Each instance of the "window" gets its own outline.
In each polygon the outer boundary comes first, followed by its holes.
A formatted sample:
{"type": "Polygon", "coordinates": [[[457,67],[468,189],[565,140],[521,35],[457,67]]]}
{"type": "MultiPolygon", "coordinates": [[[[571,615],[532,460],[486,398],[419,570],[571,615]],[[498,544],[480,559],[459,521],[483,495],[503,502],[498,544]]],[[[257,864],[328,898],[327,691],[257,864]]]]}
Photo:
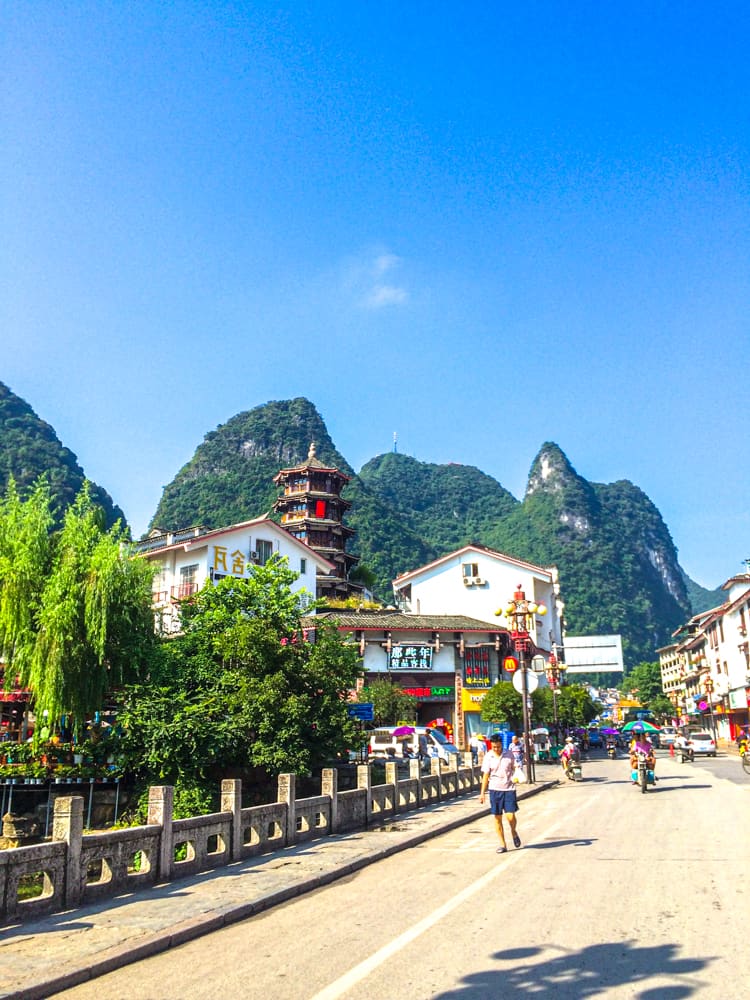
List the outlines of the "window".
{"type": "Polygon", "coordinates": [[[315,517],[323,519],[326,518],[326,502],[321,500],[317,500],[315,504],[315,517]]]}
{"type": "Polygon", "coordinates": [[[264,539],[256,539],[255,544],[255,550],[257,553],[257,561],[259,565],[265,565],[271,557],[273,550],[272,542],[264,539]]]}
{"type": "Polygon", "coordinates": [[[306,558],[301,558],[300,561],[300,572],[303,576],[306,573],[307,569],[306,565],[307,561],[306,558]]]}
{"type": "Polygon", "coordinates": [[[464,577],[474,577],[479,576],[478,565],[477,563],[462,563],[462,573],[464,577]]]}
{"type": "Polygon", "coordinates": [[[198,564],[191,564],[180,568],[180,572],[177,598],[183,598],[189,596],[197,591],[197,584],[198,564]]]}

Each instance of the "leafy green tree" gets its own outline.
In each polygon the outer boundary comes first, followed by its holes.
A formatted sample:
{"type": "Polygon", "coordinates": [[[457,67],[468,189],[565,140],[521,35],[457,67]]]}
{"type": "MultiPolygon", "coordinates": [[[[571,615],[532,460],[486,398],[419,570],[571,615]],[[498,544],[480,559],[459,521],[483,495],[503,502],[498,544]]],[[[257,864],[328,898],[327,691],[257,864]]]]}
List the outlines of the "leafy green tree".
{"type": "Polygon", "coordinates": [[[568,684],[561,687],[557,696],[558,708],[558,719],[563,727],[585,727],[601,712],[602,706],[597,702],[593,700],[587,688],[581,685],[568,684]]]}
{"type": "Polygon", "coordinates": [[[648,706],[660,722],[664,722],[672,719],[675,714],[675,709],[672,703],[666,695],[658,695],[650,701],[648,706]]]}
{"type": "Polygon", "coordinates": [[[272,775],[288,770],[303,775],[357,742],[356,727],[347,714],[348,692],[355,687],[360,672],[358,650],[341,639],[335,624],[322,621],[315,629],[315,642],[305,637],[298,598],[289,588],[296,577],[283,560],[273,558],[246,580],[229,578],[207,586],[182,607],[183,633],[167,643],[162,671],[149,684],[130,687],[126,692],[124,752],[129,766],[147,780],[159,780],[179,785],[200,784],[232,768],[260,767],[272,775]]]}
{"type": "Polygon", "coordinates": [[[662,683],[660,666],[658,662],[641,662],[625,675],[620,686],[620,691],[624,694],[628,695],[632,694],[644,707],[651,707],[651,701],[664,694],[662,683]]]}
{"type": "Polygon", "coordinates": [[[101,709],[106,692],[134,678],[151,663],[156,643],[151,602],[152,569],[144,559],[128,557],[125,530],[118,524],[106,532],[103,511],[93,500],[87,482],[64,516],[61,529],[53,530],[52,496],[47,481],[41,478],[24,501],[11,480],[0,506],[0,655],[32,692],[37,715],[46,711],[52,720],[67,714],[79,730],[89,715],[101,709]]]}
{"type": "Polygon", "coordinates": [[[361,690],[357,700],[361,702],[369,702],[373,703],[374,723],[375,727],[396,725],[406,720],[414,720],[416,716],[416,699],[406,693],[389,679],[376,679],[361,690]]]}
{"type": "MultiPolygon", "coordinates": [[[[511,682],[497,682],[485,696],[482,702],[482,721],[498,724],[506,723],[513,732],[523,731],[523,707],[522,696],[516,690],[511,682]]],[[[554,715],[551,690],[546,687],[538,687],[531,695],[530,725],[532,729],[541,726],[546,726],[552,722],[554,715]]]]}
{"type": "Polygon", "coordinates": [[[484,697],[482,703],[482,721],[498,724],[507,723],[512,730],[518,731],[522,730],[523,710],[522,698],[510,682],[501,681],[494,685],[484,697]]]}

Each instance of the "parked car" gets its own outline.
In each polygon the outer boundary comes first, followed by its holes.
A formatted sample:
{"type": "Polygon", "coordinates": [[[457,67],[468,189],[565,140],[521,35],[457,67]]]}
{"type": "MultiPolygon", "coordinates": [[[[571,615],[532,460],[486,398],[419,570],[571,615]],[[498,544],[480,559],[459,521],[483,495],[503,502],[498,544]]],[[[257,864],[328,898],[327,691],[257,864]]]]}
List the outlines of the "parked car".
{"type": "Polygon", "coordinates": [[[666,725],[661,727],[660,732],[660,746],[667,748],[674,745],[679,733],[678,728],[666,725]]]}
{"type": "Polygon", "coordinates": [[[447,762],[452,762],[459,756],[459,750],[447,740],[441,730],[424,727],[384,727],[371,731],[369,739],[369,753],[371,757],[387,759],[406,759],[410,756],[438,757],[447,762]],[[410,728],[411,732],[400,735],[394,735],[396,731],[410,728]]]}
{"type": "Polygon", "coordinates": [[[711,733],[703,731],[689,733],[688,745],[692,750],[694,755],[704,755],[716,757],[717,754],[715,742],[711,733]]]}

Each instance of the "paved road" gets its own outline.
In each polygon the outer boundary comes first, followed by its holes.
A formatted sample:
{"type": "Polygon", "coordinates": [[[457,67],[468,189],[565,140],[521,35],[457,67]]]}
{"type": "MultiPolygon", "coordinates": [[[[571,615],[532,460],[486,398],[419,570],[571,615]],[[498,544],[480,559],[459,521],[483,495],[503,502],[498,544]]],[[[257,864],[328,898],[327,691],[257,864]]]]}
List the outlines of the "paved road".
{"type": "Polygon", "coordinates": [[[625,761],[594,758],[584,764],[584,782],[565,784],[523,803],[518,820],[524,847],[498,857],[490,820],[486,817],[367,868],[348,879],[193,942],[58,995],[66,1000],[168,1000],[236,996],[251,1000],[355,1000],[521,998],[678,1000],[686,998],[744,997],[750,976],[750,956],[743,940],[750,922],[750,895],[747,886],[750,775],[731,781],[718,776],[725,760],[682,765],[664,753],[658,762],[659,784],[645,795],[630,783],[625,761]]]}

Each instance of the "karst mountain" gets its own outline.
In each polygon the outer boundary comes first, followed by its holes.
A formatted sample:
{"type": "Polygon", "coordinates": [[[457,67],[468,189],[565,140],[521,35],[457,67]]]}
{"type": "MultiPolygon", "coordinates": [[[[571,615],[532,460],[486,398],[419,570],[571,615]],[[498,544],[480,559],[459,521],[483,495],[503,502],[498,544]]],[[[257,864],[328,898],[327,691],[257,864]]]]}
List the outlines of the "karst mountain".
{"type": "MultiPolygon", "coordinates": [[[[680,566],[673,540],[657,508],[637,486],[626,480],[608,484],[591,483],[578,475],[559,445],[545,442],[532,462],[524,497],[519,501],[495,479],[472,466],[425,463],[406,455],[387,453],[371,459],[356,474],[332,441],[323,419],[311,401],[301,398],[270,402],[238,414],[207,434],[192,457],[165,488],[149,527],[167,530],[200,524],[213,529],[269,513],[278,494],[272,480],[279,469],[303,463],[314,441],[318,460],[339,468],[352,478],[343,493],[352,505],[345,521],[357,531],[349,547],[375,576],[378,597],[389,603],[393,578],[472,541],[529,561],[559,568],[568,634],[572,635],[622,633],[627,665],[655,659],[655,649],[668,640],[670,632],[694,612],[721,603],[716,594],[690,581],[680,566]]],[[[74,455],[60,444],[53,430],[36,416],[31,407],[0,383],[0,486],[12,472],[18,482],[28,486],[41,471],[51,474],[62,504],[71,501],[84,477],[74,455]]],[[[104,489],[96,488],[109,522],[122,515],[104,489]]]]}

